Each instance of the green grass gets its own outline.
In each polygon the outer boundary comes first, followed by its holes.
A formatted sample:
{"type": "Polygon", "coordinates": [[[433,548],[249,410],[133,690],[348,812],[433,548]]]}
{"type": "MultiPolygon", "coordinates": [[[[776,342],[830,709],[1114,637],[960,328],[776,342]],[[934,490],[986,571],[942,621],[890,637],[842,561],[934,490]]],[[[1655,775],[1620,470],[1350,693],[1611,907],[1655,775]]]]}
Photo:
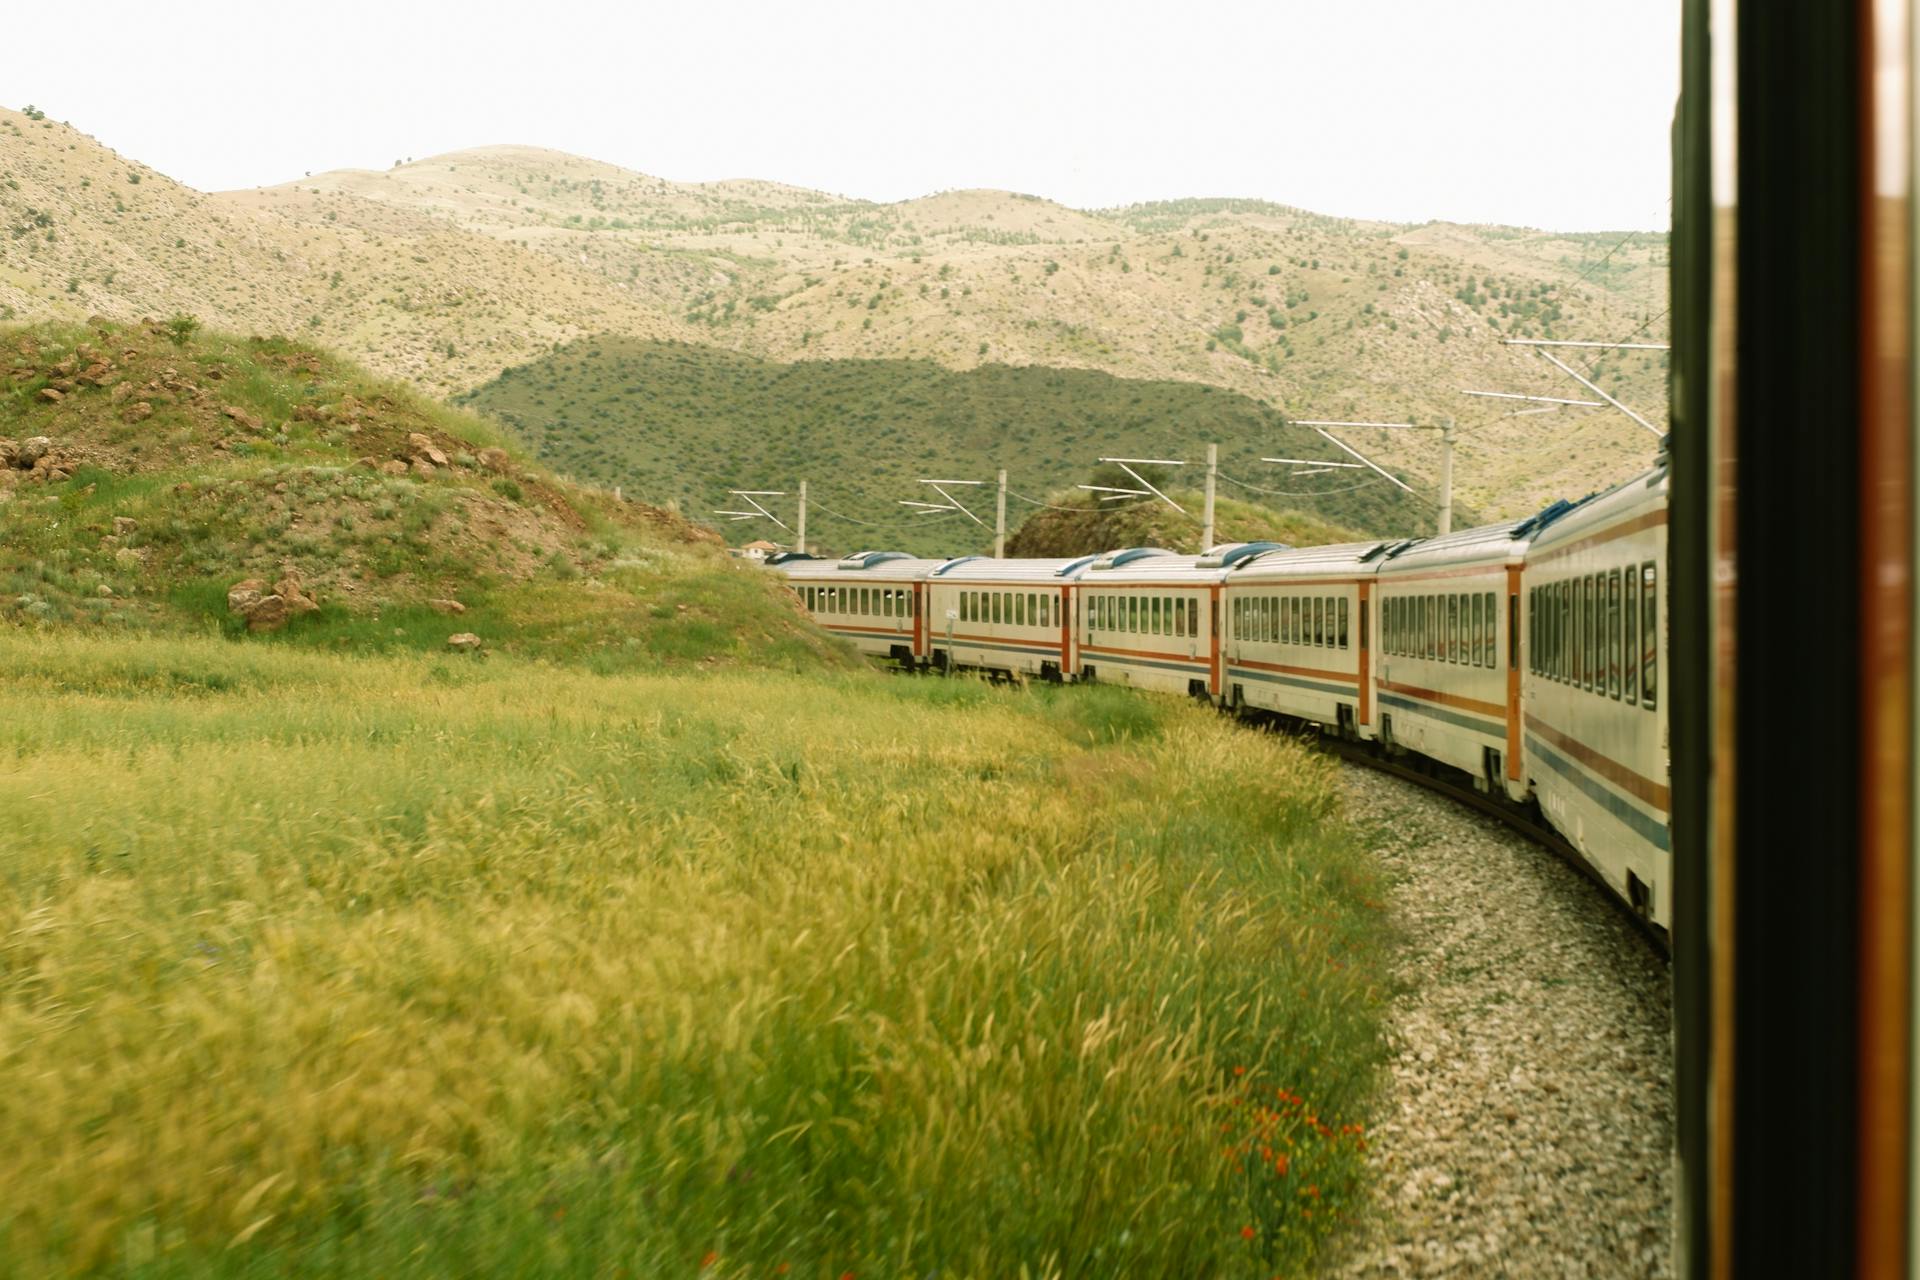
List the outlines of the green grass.
{"type": "Polygon", "coordinates": [[[762,665],[785,670],[851,665],[852,655],[810,625],[769,575],[728,559],[716,542],[671,514],[560,481],[537,464],[511,457],[502,475],[479,465],[476,454],[504,439],[496,424],[377,379],[326,352],[282,339],[245,339],[204,331],[183,347],[140,325],[0,327],[0,438],[46,436],[76,464],[69,479],[43,483],[0,474],[0,622],[146,633],[190,631],[245,635],[241,620],[226,611],[227,588],[246,577],[272,583],[293,570],[323,606],[257,643],[368,651],[443,648],[450,633],[475,631],[495,650],[628,671],[672,665],[762,665]],[[453,463],[428,477],[383,474],[364,462],[396,460],[416,431],[434,439],[453,463]],[[38,396],[68,356],[83,369],[99,356],[114,362],[105,386],[72,383],[58,404],[38,396]],[[124,406],[147,400],[155,409],[144,421],[126,422],[124,406]],[[443,616],[427,602],[452,598],[467,606],[466,614],[443,616]],[[237,427],[228,406],[261,420],[259,429],[237,427]]]}
{"type": "MultiPolygon", "coordinates": [[[[808,533],[830,551],[882,546],[932,555],[975,553],[991,547],[992,495],[981,489],[985,530],[961,517],[917,518],[897,500],[926,497],[919,476],[987,479],[1006,466],[1013,490],[1035,499],[1081,480],[1099,456],[1188,458],[1198,470],[1207,441],[1219,442],[1221,471],[1251,484],[1284,488],[1260,456],[1332,456],[1311,430],[1289,426],[1277,410],[1235,393],[1192,383],[1131,380],[1089,370],[991,365],[960,373],[923,360],[834,360],[785,364],[708,347],[604,337],[578,342],[460,398],[505,422],[547,464],[574,477],[609,485],[700,515],[729,505],[727,489],[794,489],[807,477],[815,498],[808,533]]],[[[1327,497],[1288,496],[1286,507],[1337,524],[1388,535],[1429,527],[1430,495],[1409,495],[1384,483],[1327,497]]],[[[725,527],[733,535],[786,537],[765,523],[725,527]]],[[[1009,502],[1009,523],[1016,526],[1033,508],[1016,497],[1009,502]]],[[[1199,524],[1192,521],[1187,544],[1198,538],[1199,524]]]]}
{"type": "Polygon", "coordinates": [[[1099,689],[1008,691],[972,681],[757,673],[613,675],[511,657],[339,656],[290,644],[0,630],[0,800],[9,815],[0,889],[0,1272],[134,1276],[1110,1276],[1298,1274],[1359,1201],[1362,1122],[1377,1061],[1382,939],[1373,870],[1341,816],[1333,764],[1188,705],[1099,689]]]}

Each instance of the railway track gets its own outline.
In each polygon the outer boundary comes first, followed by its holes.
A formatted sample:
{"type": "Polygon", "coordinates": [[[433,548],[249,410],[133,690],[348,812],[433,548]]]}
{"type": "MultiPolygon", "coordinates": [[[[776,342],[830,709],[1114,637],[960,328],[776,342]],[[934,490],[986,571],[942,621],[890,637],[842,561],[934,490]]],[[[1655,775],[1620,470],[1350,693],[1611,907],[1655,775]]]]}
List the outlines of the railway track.
{"type": "Polygon", "coordinates": [[[1375,745],[1325,736],[1311,723],[1273,718],[1269,727],[1310,740],[1319,749],[1348,762],[1412,782],[1498,820],[1531,841],[1551,851],[1593,883],[1603,899],[1628,922],[1663,958],[1672,959],[1669,933],[1636,912],[1606,883],[1595,868],[1563,837],[1549,825],[1533,806],[1522,807],[1478,791],[1464,775],[1449,778],[1447,767],[1437,764],[1426,770],[1383,755],[1375,745]]]}

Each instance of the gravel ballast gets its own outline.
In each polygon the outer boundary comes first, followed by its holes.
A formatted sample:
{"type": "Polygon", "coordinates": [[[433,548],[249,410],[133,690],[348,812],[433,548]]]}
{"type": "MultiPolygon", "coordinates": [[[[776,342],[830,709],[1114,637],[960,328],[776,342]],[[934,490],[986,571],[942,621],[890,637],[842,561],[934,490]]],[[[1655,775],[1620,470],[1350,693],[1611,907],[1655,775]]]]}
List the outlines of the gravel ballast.
{"type": "Polygon", "coordinates": [[[1370,1149],[1377,1189],[1364,1223],[1326,1271],[1347,1276],[1669,1277],[1673,1147],[1669,966],[1590,880],[1510,829],[1445,797],[1360,766],[1347,767],[1353,819],[1382,860],[1390,882],[1389,905],[1402,936],[1388,1018],[1389,1061],[1370,1149]]]}

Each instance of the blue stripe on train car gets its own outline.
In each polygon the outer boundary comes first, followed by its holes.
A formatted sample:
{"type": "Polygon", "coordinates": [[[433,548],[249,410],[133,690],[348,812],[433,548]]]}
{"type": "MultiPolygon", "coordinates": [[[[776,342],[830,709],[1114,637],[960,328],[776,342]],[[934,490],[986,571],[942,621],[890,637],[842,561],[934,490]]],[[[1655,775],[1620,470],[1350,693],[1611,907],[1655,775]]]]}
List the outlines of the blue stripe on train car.
{"type": "Polygon", "coordinates": [[[1629,800],[1602,781],[1551,749],[1531,733],[1525,738],[1528,752],[1564,778],[1658,849],[1670,851],[1669,826],[1645,813],[1629,800]]]}
{"type": "Polygon", "coordinates": [[[1501,722],[1462,713],[1422,701],[1416,701],[1383,691],[1378,693],[1378,700],[1382,705],[1394,707],[1448,722],[1475,732],[1504,740],[1506,733],[1505,725],[1501,722]]]}
{"type": "Polygon", "coordinates": [[[1310,680],[1294,676],[1229,665],[1229,675],[1295,686],[1315,691],[1350,697],[1358,697],[1358,688],[1352,685],[1342,685],[1310,680]]]}
{"type": "Polygon", "coordinates": [[[1204,673],[1209,669],[1206,660],[1195,659],[1180,661],[1160,661],[1118,656],[1110,654],[1089,652],[1082,650],[1082,665],[1098,667],[1116,664],[1151,667],[1190,673],[1198,672],[1204,673]]]}

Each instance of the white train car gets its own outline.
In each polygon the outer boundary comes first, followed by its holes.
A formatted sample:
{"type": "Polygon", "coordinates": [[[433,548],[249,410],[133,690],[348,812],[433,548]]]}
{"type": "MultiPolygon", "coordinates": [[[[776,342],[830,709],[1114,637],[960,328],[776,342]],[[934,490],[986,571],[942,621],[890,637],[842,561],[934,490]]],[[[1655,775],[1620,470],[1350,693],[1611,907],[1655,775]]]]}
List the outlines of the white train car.
{"type": "Polygon", "coordinates": [[[930,660],[937,666],[969,668],[1021,678],[1065,679],[1072,670],[1072,590],[1076,577],[1094,559],[993,559],[975,556],[953,560],[937,566],[927,576],[930,660]]]}
{"type": "Polygon", "coordinates": [[[1225,704],[1234,708],[1262,710],[1317,723],[1349,739],[1372,738],[1376,730],[1372,682],[1373,628],[1371,617],[1376,568],[1399,543],[1378,540],[1307,548],[1266,550],[1234,565],[1225,580],[1225,704]]]}
{"type": "Polygon", "coordinates": [[[1522,709],[1527,774],[1544,815],[1629,904],[1663,928],[1671,928],[1671,814],[1665,686],[1666,644],[1663,571],[1666,563],[1668,473],[1664,467],[1590,499],[1540,533],[1528,549],[1524,574],[1527,653],[1522,709]]]}
{"type": "Polygon", "coordinates": [[[1520,688],[1516,632],[1521,573],[1529,532],[1565,507],[1560,504],[1539,516],[1456,532],[1414,543],[1385,559],[1376,570],[1378,654],[1375,660],[1374,696],[1378,704],[1380,741],[1391,751],[1413,751],[1469,774],[1481,790],[1519,800],[1526,794],[1520,739],[1520,688]]]}
{"type": "Polygon", "coordinates": [[[1224,570],[1216,557],[1177,554],[1157,548],[1130,548],[1102,555],[1080,572],[1076,590],[1075,631],[1079,677],[1170,693],[1217,698],[1222,690],[1220,632],[1217,622],[1224,570]]]}
{"type": "Polygon", "coordinates": [[[783,559],[771,568],[784,576],[815,621],[826,630],[851,641],[862,654],[913,665],[926,660],[928,633],[924,598],[926,578],[948,561],[919,559],[900,552],[866,551],[835,560],[796,557],[783,559]]]}

